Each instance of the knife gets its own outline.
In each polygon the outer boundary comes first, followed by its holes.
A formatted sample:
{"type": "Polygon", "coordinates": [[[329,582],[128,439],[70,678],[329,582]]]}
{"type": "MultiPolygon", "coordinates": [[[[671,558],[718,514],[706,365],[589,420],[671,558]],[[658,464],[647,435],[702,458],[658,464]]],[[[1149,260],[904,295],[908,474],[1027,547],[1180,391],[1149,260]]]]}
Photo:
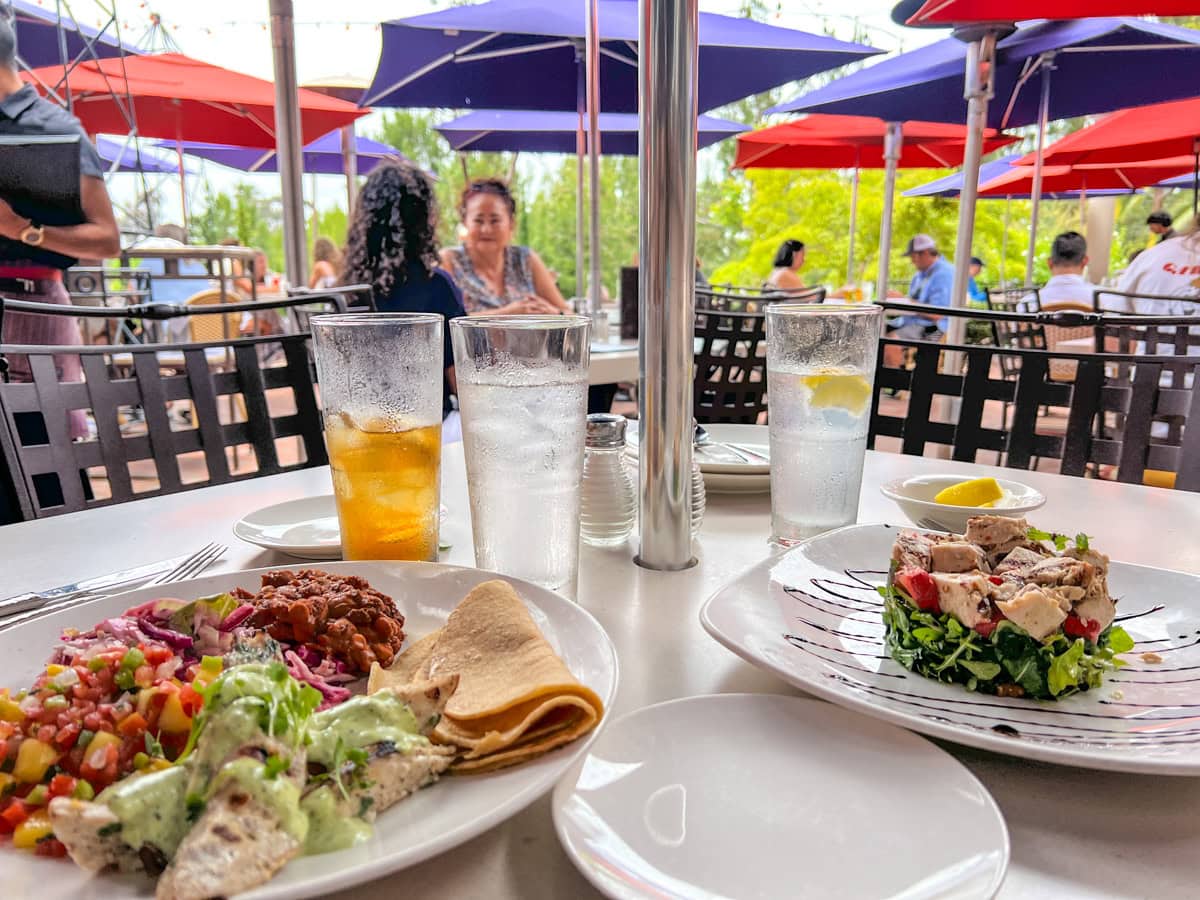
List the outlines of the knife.
{"type": "Polygon", "coordinates": [[[33,609],[45,603],[98,592],[111,588],[128,586],[170,570],[187,559],[185,555],[119,571],[63,585],[43,591],[27,592],[0,599],[0,616],[6,616],[33,609]]]}

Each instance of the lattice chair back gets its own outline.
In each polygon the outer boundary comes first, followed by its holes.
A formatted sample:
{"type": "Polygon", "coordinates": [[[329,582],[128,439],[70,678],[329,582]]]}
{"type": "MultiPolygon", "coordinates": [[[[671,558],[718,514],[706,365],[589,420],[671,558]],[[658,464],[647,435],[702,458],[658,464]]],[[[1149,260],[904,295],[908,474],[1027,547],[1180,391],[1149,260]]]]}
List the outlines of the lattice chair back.
{"type": "Polygon", "coordinates": [[[700,423],[757,423],[767,408],[765,313],[697,311],[695,326],[694,417],[700,423]]]}

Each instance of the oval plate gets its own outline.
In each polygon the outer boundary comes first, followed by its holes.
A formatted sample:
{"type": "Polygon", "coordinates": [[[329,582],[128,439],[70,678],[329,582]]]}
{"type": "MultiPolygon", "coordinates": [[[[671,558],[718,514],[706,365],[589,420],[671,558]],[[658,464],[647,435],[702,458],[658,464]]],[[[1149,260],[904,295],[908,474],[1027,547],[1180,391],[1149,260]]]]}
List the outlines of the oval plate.
{"type": "Polygon", "coordinates": [[[1116,562],[1110,565],[1109,586],[1119,600],[1118,621],[1137,643],[1125,668],[1106,677],[1101,688],[1052,702],[996,697],[929,680],[904,669],[888,656],[883,645],[882,601],[874,587],[884,582],[897,529],[887,525],[858,525],[822,534],[750,569],[709,599],[701,611],[701,622],[712,637],[748,661],[833,702],[931,736],[1010,755],[1088,768],[1160,774],[1200,775],[1200,576],[1116,562]],[[1139,654],[1152,651],[1162,656],[1161,664],[1144,663],[1139,654]]]}
{"type": "MultiPolygon", "coordinates": [[[[293,859],[271,882],[239,896],[239,900],[294,900],[346,888],[410,866],[456,846],[508,819],[545,793],[584,751],[597,733],[514,768],[486,775],[444,778],[379,815],[372,839],[349,850],[293,859]]],[[[164,596],[195,598],[239,587],[256,591],[267,568],[217,574],[164,587],[144,589],[97,600],[0,630],[0,686],[27,686],[37,677],[64,627],[86,628],[143,601],[164,596]]],[[[499,576],[475,569],[428,563],[396,562],[340,562],[321,565],[327,571],[360,576],[395,600],[405,618],[409,643],[443,625],[450,612],[474,585],[499,576]]],[[[545,637],[577,678],[597,692],[608,708],[615,695],[618,676],[616,651],[601,625],[583,608],[535,585],[505,577],[522,597],[545,637]]],[[[6,896],[60,900],[104,899],[153,896],[153,883],[143,876],[90,875],[67,861],[42,858],[4,845],[0,850],[6,896]]]]}
{"type": "Polygon", "coordinates": [[[946,752],[911,733],[814,700],[763,694],[727,694],[678,700],[643,708],[614,722],[554,790],[553,809],[556,831],[571,860],[598,890],[622,900],[666,898],[775,897],[901,898],[912,900],[990,898],[1000,887],[1010,854],[1006,825],[992,798],[972,773],[946,752]]]}

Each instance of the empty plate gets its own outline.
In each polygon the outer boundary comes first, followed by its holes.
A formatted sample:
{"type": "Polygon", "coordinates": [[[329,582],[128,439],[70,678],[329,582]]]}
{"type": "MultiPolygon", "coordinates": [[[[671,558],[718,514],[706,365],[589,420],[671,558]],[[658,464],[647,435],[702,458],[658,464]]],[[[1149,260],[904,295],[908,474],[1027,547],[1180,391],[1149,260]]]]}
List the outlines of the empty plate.
{"type": "Polygon", "coordinates": [[[236,523],[233,528],[235,535],[244,541],[297,557],[320,559],[341,559],[340,529],[333,494],[326,494],[289,501],[265,507],[248,514],[236,523]]]}
{"type": "Polygon", "coordinates": [[[947,753],[912,733],[818,701],[774,695],[728,694],[682,699],[644,708],[612,722],[555,788],[552,807],[557,834],[571,860],[597,889],[613,898],[837,897],[842,898],[989,898],[1000,888],[1010,850],[1006,826],[991,796],[972,773],[947,753]]]}

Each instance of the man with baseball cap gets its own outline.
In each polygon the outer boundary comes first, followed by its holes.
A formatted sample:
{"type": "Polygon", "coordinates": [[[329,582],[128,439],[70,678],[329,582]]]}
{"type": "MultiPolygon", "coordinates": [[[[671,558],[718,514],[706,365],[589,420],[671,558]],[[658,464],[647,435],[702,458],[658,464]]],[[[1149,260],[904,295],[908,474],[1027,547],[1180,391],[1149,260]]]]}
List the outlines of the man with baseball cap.
{"type": "MultiPolygon", "coordinates": [[[[909,257],[917,271],[910,282],[908,296],[916,302],[936,306],[950,307],[953,279],[953,266],[940,255],[933,237],[926,234],[916,234],[908,243],[902,255],[909,257]]],[[[938,340],[947,328],[947,318],[915,314],[897,317],[889,323],[888,330],[892,335],[905,340],[938,340]]]]}

